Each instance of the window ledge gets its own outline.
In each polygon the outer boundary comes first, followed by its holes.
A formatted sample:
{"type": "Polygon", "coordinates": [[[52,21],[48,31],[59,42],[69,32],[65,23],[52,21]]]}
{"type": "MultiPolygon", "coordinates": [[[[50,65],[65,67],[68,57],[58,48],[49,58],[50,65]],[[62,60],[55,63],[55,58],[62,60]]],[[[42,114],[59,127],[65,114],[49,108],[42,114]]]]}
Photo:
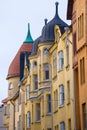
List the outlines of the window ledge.
{"type": "Polygon", "coordinates": [[[58,73],[62,72],[64,70],[62,69],[57,71],[59,72],[58,73]]]}
{"type": "Polygon", "coordinates": [[[40,123],[41,121],[42,120],[39,120],[35,121],[35,123],[40,123]]]}
{"type": "Polygon", "coordinates": [[[64,103],[63,105],[59,105],[59,109],[60,108],[64,107],[64,103]]]}
{"type": "Polygon", "coordinates": [[[49,112],[45,115],[48,116],[53,115],[51,114],[53,113],[49,112]]]}

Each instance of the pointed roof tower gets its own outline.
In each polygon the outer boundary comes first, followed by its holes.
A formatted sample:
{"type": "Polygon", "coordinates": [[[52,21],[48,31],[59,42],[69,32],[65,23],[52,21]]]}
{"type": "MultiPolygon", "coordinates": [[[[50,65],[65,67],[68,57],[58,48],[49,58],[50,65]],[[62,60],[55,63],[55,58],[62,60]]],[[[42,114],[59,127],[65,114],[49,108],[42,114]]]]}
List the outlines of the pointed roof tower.
{"type": "Polygon", "coordinates": [[[26,39],[21,46],[13,60],[10,65],[8,70],[7,79],[14,77],[20,77],[21,75],[21,71],[23,68],[21,70],[21,64],[24,62],[21,62],[21,54],[24,53],[28,53],[30,55],[32,51],[33,40],[30,33],[30,27],[28,23],[28,31],[26,39]]]}
{"type": "Polygon", "coordinates": [[[64,28],[68,26],[59,16],[58,11],[58,7],[59,3],[57,1],[55,4],[55,15],[53,19],[44,25],[43,29],[42,30],[42,42],[54,41],[55,37],[54,39],[54,26],[57,25],[58,25],[62,34],[64,33],[64,28]]]}

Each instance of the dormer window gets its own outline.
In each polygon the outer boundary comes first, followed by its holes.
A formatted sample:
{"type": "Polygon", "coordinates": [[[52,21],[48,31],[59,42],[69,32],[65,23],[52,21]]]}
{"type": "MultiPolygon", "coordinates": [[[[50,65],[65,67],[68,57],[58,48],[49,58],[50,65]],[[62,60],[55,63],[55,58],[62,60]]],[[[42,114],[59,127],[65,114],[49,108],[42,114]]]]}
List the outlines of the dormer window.
{"type": "Polygon", "coordinates": [[[9,89],[10,91],[13,87],[13,84],[11,83],[9,83],[9,89]]]}
{"type": "Polygon", "coordinates": [[[43,54],[48,54],[48,49],[46,47],[43,51],[43,54]]]}

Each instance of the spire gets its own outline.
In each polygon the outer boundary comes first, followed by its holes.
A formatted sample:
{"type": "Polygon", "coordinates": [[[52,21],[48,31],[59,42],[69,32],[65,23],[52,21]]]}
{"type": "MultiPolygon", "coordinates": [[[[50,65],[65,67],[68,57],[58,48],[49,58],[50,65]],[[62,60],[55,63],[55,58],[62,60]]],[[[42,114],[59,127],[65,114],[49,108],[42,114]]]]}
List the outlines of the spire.
{"type": "Polygon", "coordinates": [[[56,9],[55,16],[58,16],[58,7],[59,3],[57,2],[54,4],[56,5],[56,9]]]}
{"type": "Polygon", "coordinates": [[[33,40],[31,36],[30,29],[30,24],[28,22],[28,29],[27,36],[24,42],[22,43],[33,43],[33,40]]]}

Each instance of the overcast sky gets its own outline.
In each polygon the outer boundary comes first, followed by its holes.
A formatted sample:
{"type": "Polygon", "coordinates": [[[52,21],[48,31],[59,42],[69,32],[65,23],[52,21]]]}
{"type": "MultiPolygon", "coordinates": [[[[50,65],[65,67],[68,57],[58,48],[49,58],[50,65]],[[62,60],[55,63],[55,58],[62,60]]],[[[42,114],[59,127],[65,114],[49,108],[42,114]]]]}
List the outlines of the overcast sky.
{"type": "MultiPolygon", "coordinates": [[[[41,35],[41,31],[43,26],[44,26],[44,19],[47,18],[49,22],[54,16],[55,14],[55,4],[56,0],[0,0],[0,62],[1,60],[0,65],[0,105],[2,100],[2,99],[6,98],[8,94],[8,83],[6,80],[6,78],[8,71],[9,66],[12,60],[16,54],[18,50],[22,44],[26,37],[27,33],[28,22],[30,23],[30,27],[31,33],[33,40],[34,40],[39,36],[41,35]]],[[[66,23],[71,24],[69,23],[71,22],[66,20],[67,8],[67,0],[57,0],[58,3],[59,1],[59,15],[66,23]]]]}

